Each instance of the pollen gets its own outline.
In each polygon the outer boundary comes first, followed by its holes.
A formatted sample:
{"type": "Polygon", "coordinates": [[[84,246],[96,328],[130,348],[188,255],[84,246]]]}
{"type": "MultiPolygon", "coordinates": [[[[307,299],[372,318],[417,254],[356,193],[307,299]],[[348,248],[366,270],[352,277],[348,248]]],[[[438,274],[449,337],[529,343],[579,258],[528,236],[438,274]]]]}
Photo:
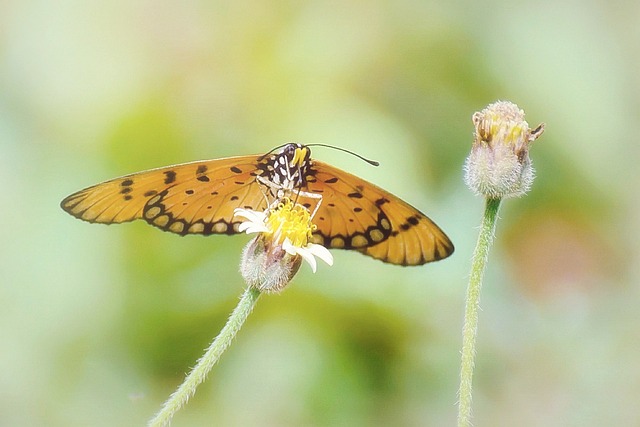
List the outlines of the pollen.
{"type": "Polygon", "coordinates": [[[310,213],[304,206],[293,203],[289,198],[284,198],[275,208],[271,209],[266,225],[277,244],[282,244],[288,238],[293,245],[297,247],[305,247],[312,236],[312,234],[316,227],[311,221],[311,217],[310,213]]]}

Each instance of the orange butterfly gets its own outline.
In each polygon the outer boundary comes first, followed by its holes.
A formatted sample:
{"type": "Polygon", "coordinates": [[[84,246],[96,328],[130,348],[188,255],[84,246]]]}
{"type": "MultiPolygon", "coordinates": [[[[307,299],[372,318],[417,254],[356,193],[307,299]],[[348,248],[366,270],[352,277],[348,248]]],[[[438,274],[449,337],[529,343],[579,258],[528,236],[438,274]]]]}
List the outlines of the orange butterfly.
{"type": "Polygon", "coordinates": [[[142,219],[163,230],[179,234],[237,234],[241,220],[234,218],[234,208],[242,208],[263,211],[268,208],[267,193],[276,199],[292,195],[314,214],[313,221],[317,227],[313,235],[313,243],[321,244],[328,248],[352,249],[388,263],[400,265],[418,265],[446,258],[454,252],[453,244],[440,228],[419,210],[379,187],[340,169],[311,158],[309,146],[289,142],[277,153],[265,155],[251,155],[193,162],[144,171],[103,182],[70,195],[61,202],[61,208],[75,217],[89,222],[110,224],[142,219]]]}

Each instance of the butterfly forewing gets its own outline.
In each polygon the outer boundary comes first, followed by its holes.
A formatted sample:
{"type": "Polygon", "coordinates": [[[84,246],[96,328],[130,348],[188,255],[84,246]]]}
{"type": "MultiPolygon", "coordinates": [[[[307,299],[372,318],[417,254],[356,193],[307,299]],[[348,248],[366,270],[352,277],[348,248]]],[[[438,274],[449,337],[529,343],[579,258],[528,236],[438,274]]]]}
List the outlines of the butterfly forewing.
{"type": "MultiPolygon", "coordinates": [[[[415,208],[388,192],[354,175],[314,159],[305,191],[322,194],[322,201],[314,218],[317,229],[314,236],[316,242],[332,248],[355,249],[382,261],[400,265],[418,265],[448,257],[453,251],[453,245],[443,231],[425,215],[415,208]]],[[[309,207],[313,211],[316,202],[309,207]]]]}
{"type": "Polygon", "coordinates": [[[262,171],[258,168],[260,156],[241,156],[230,158],[194,162],[150,170],[118,178],[84,189],[65,198],[61,204],[62,208],[73,216],[90,222],[105,223],[120,223],[142,218],[151,224],[164,230],[180,234],[208,234],[217,233],[232,234],[237,232],[238,221],[233,221],[233,209],[240,207],[262,210],[266,208],[265,198],[255,179],[262,171]]]}

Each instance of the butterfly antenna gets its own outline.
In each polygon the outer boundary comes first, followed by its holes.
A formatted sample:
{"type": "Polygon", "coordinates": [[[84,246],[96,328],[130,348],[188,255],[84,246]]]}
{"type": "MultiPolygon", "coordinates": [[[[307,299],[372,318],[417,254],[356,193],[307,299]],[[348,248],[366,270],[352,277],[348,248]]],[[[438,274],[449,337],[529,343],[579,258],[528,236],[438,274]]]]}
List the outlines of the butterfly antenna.
{"type": "MultiPolygon", "coordinates": [[[[307,143],[306,147],[317,146],[324,147],[333,149],[345,152],[354,156],[360,159],[373,166],[379,166],[379,162],[372,160],[366,158],[352,151],[339,147],[326,144],[318,143],[308,144],[307,143]]],[[[273,148],[269,151],[261,156],[257,159],[260,161],[275,151],[290,144],[289,142],[284,144],[280,145],[273,148]]]]}
{"type": "Polygon", "coordinates": [[[287,143],[280,145],[273,148],[266,153],[259,157],[258,161],[260,161],[262,160],[270,154],[279,149],[289,144],[290,143],[287,143]]]}
{"type": "Polygon", "coordinates": [[[306,146],[317,146],[335,149],[336,150],[345,152],[354,156],[360,159],[373,166],[379,166],[379,162],[372,160],[366,158],[354,152],[340,147],[324,144],[318,143],[314,143],[316,144],[309,144],[306,146]]]}

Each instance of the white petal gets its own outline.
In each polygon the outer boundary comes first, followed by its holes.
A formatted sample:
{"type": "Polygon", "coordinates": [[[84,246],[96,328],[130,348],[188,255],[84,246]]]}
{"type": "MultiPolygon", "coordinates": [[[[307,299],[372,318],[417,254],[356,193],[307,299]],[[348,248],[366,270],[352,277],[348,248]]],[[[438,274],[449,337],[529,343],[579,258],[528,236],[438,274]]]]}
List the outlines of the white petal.
{"type": "Polygon", "coordinates": [[[327,248],[322,245],[318,244],[309,243],[306,248],[310,253],[316,256],[322,260],[330,266],[334,265],[333,264],[333,256],[327,248]]]}
{"type": "MultiPolygon", "coordinates": [[[[253,225],[251,222],[247,221],[243,222],[238,226],[238,231],[240,232],[244,232],[244,231],[249,229],[253,225]]],[[[247,231],[247,234],[250,234],[251,231],[247,231]]]]}
{"type": "Polygon", "coordinates": [[[251,215],[250,211],[246,210],[248,209],[239,208],[235,208],[234,211],[234,217],[237,216],[241,217],[248,218],[248,215],[251,215]]]}
{"type": "Polygon", "coordinates": [[[302,256],[305,261],[309,264],[312,269],[312,272],[315,273],[317,268],[317,263],[313,254],[309,251],[304,248],[296,248],[299,255],[302,256]]]}
{"type": "Polygon", "coordinates": [[[307,246],[301,248],[292,244],[289,238],[285,238],[282,244],[282,249],[291,255],[300,255],[310,266],[315,274],[317,267],[317,262],[314,256],[317,256],[329,265],[333,265],[333,258],[331,253],[323,245],[309,243],[307,246]]]}
{"type": "Polygon", "coordinates": [[[269,230],[264,224],[256,223],[249,221],[245,221],[240,224],[238,230],[240,232],[246,231],[246,234],[265,232],[268,232],[269,230]]]}
{"type": "Polygon", "coordinates": [[[247,234],[254,233],[267,232],[269,231],[265,224],[265,213],[247,209],[239,208],[234,209],[234,217],[246,218],[246,220],[241,223],[238,229],[240,233],[246,231],[247,234]]]}
{"type": "Polygon", "coordinates": [[[265,217],[265,213],[263,212],[256,211],[249,209],[239,208],[234,209],[234,216],[245,217],[248,221],[256,223],[264,223],[265,217]]]}
{"type": "Polygon", "coordinates": [[[288,254],[293,255],[297,255],[300,248],[297,247],[293,245],[288,237],[283,241],[282,245],[282,249],[286,251],[288,254]]]}

